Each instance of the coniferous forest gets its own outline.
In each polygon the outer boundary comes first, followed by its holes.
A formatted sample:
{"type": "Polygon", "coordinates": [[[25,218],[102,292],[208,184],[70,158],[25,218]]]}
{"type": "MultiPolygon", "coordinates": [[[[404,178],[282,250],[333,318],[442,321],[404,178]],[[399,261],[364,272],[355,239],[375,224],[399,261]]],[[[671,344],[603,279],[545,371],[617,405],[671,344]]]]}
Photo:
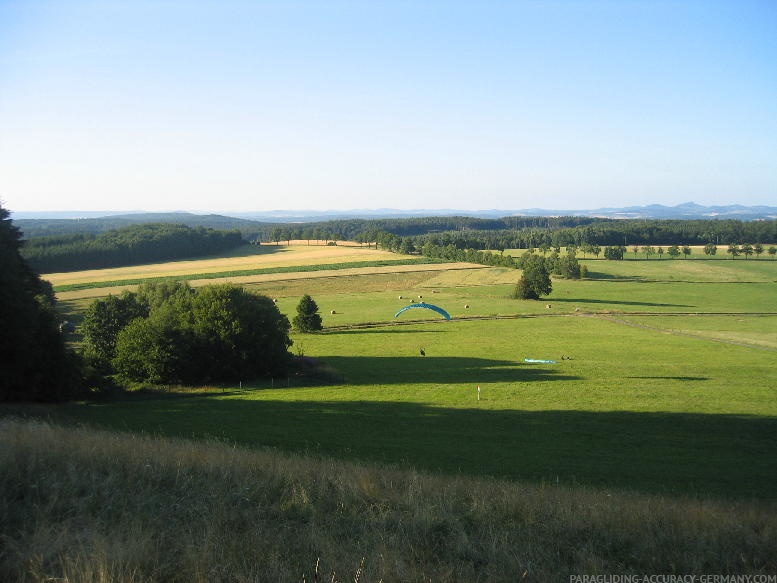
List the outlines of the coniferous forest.
{"type": "Polygon", "coordinates": [[[217,254],[243,244],[242,235],[237,231],[222,231],[201,227],[193,228],[185,225],[166,223],[152,223],[126,227],[97,234],[81,233],[27,239],[21,253],[24,258],[34,270],[41,273],[62,272],[87,269],[98,269],[181,259],[217,254]]]}

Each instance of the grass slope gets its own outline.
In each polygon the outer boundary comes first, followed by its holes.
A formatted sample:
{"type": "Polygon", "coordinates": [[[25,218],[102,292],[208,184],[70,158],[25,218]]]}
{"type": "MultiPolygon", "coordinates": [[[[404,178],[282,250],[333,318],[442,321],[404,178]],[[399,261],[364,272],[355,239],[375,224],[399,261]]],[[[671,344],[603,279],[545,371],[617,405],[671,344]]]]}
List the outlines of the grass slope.
{"type": "Polygon", "coordinates": [[[271,581],[562,581],[573,575],[649,574],[768,574],[776,571],[777,515],[772,504],[667,498],[545,484],[540,486],[463,478],[447,479],[413,471],[285,455],[265,450],[244,450],[221,443],[166,440],[3,419],[0,424],[0,580],[24,583],[41,581],[116,582],[165,581],[195,583],[271,581]]]}

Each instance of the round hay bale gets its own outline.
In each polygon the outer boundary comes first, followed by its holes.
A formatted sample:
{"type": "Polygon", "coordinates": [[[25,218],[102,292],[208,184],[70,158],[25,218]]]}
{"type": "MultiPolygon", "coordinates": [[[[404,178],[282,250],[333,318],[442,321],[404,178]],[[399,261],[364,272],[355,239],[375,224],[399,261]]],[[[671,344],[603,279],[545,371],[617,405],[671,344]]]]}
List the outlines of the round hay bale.
{"type": "Polygon", "coordinates": [[[551,309],[552,305],[551,307],[551,304],[547,304],[546,307],[546,309],[551,309]]]}
{"type": "Polygon", "coordinates": [[[335,310],[331,310],[330,313],[331,314],[333,315],[337,313],[336,312],[335,310]]]}
{"type": "Polygon", "coordinates": [[[402,300],[400,299],[403,299],[403,297],[404,296],[400,295],[399,294],[398,299],[402,300]]]}
{"type": "Polygon", "coordinates": [[[467,309],[469,309],[470,305],[469,307],[469,304],[465,304],[464,308],[467,309]]]}
{"type": "Polygon", "coordinates": [[[422,297],[424,296],[419,294],[418,297],[420,299],[424,298],[422,297]]]}

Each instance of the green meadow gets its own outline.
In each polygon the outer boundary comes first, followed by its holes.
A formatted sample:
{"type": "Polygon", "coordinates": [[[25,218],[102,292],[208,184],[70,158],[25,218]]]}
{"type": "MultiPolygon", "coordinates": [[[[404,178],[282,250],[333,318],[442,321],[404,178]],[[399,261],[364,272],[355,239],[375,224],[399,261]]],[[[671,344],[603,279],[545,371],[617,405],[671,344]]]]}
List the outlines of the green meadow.
{"type": "MultiPolygon", "coordinates": [[[[777,495],[777,263],[769,260],[583,260],[590,277],[577,281],[554,280],[552,295],[537,302],[509,299],[520,272],[472,265],[397,267],[395,272],[365,268],[257,278],[243,285],[275,299],[280,310],[291,318],[303,293],[317,301],[326,328],[320,334],[292,334],[299,368],[284,378],[250,380],[230,386],[139,388],[135,391],[98,393],[91,400],[60,405],[3,405],[0,417],[0,578],[5,581],[181,581],[201,583],[245,581],[567,581],[573,575],[748,575],[777,573],[777,495]],[[438,304],[454,316],[449,322],[431,310],[413,309],[394,315],[412,301],[438,304]]],[[[92,300],[64,291],[59,307],[75,324],[92,300]]],[[[214,259],[213,273],[225,273],[227,265],[214,259]]]]}
{"type": "MultiPolygon", "coordinates": [[[[580,281],[555,280],[553,294],[539,302],[512,300],[508,297],[519,272],[498,268],[383,274],[258,283],[247,287],[276,298],[279,308],[291,318],[302,293],[311,293],[320,308],[326,331],[318,334],[294,334],[292,352],[315,364],[312,373],[225,387],[168,389],[64,406],[58,414],[90,425],[169,436],[214,437],[228,442],[357,461],[372,461],[454,475],[507,478],[512,481],[590,486],[671,495],[774,499],[777,460],[777,263],[766,260],[585,260],[590,278],[580,281]],[[454,317],[446,322],[433,312],[419,309],[393,315],[412,300],[439,304],[454,317]],[[525,362],[525,358],[556,361],[548,364],[525,362]]],[[[75,301],[64,308],[76,312],[82,305],[75,301]]]]}

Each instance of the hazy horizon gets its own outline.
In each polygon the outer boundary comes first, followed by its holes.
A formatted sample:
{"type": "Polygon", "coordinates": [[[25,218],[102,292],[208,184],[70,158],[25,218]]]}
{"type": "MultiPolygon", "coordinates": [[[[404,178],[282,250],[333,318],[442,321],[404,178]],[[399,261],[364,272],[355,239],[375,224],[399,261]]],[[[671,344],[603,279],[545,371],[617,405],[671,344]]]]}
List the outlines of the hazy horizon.
{"type": "Polygon", "coordinates": [[[284,210],[423,209],[587,209],[695,202],[704,205],[770,205],[777,199],[777,3],[757,0],[615,2],[610,0],[485,2],[400,2],[196,0],[118,3],[26,1],[0,2],[0,202],[11,211],[181,211],[224,214],[284,210]]]}

